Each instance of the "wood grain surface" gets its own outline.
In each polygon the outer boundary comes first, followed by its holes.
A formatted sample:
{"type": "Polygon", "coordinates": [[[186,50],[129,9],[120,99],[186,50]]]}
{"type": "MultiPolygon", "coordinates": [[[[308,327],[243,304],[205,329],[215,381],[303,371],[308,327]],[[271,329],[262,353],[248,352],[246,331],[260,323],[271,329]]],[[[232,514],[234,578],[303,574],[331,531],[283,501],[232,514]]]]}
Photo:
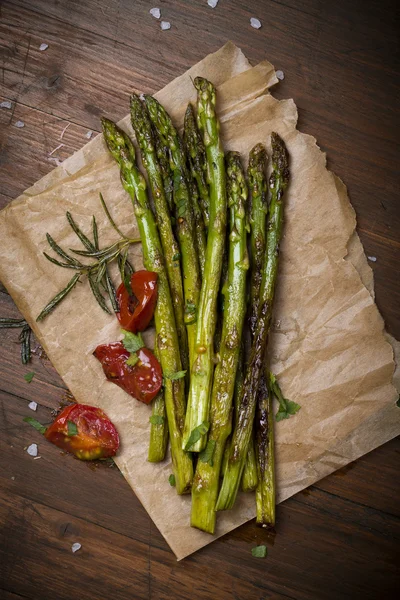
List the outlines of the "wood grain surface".
{"type": "MultiPolygon", "coordinates": [[[[293,97],[299,109],[299,129],[315,136],[328,157],[328,166],[345,181],[358,219],[358,230],[374,271],[377,302],[389,332],[400,340],[400,222],[398,165],[399,111],[399,14],[395,2],[296,0],[221,0],[214,10],[203,0],[162,0],[154,3],[141,0],[4,0],[0,5],[0,102],[11,101],[11,108],[0,108],[0,204],[1,208],[87,142],[88,132],[99,133],[99,118],[103,113],[117,120],[126,114],[130,90],[152,93],[231,38],[254,63],[267,57],[286,77],[273,92],[279,98],[293,97]],[[171,22],[171,30],[161,32],[160,23],[148,14],[153,5],[161,7],[162,18],[171,22]],[[251,15],[263,21],[260,31],[250,28],[251,15]],[[38,50],[42,42],[49,45],[45,51],[38,50]]],[[[33,415],[27,403],[34,399],[38,404],[37,419],[47,423],[67,392],[50,363],[37,352],[30,367],[21,366],[16,331],[1,331],[0,358],[0,599],[65,600],[75,597],[82,600],[183,599],[394,599],[400,586],[400,576],[396,555],[400,535],[399,440],[389,443],[278,506],[276,535],[268,534],[250,522],[179,563],[116,468],[92,468],[42,442],[22,418],[33,415]],[[266,559],[252,558],[251,547],[266,542],[269,551],[266,559]],[[38,442],[40,459],[35,460],[24,450],[31,442],[38,442]],[[28,370],[36,371],[32,383],[26,383],[23,376],[28,370]],[[70,548],[75,541],[83,546],[74,555],[70,548]]],[[[17,317],[17,312],[5,289],[0,287],[0,316],[17,317]]]]}

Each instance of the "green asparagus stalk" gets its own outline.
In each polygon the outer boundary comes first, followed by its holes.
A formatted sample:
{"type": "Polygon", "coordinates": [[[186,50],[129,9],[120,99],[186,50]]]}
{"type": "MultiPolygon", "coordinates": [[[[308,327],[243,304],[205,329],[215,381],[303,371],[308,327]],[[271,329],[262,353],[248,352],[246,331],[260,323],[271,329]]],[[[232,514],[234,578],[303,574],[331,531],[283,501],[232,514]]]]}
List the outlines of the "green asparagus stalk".
{"type": "Polygon", "coordinates": [[[206,251],[206,230],[201,210],[199,204],[199,195],[197,186],[195,181],[191,176],[189,181],[190,187],[190,196],[194,219],[195,225],[195,241],[198,257],[201,279],[204,275],[206,251]]]}
{"type": "Polygon", "coordinates": [[[244,492],[249,492],[253,491],[257,488],[258,482],[257,466],[256,461],[255,445],[254,434],[252,434],[250,439],[246,458],[241,480],[241,487],[244,492]]]}
{"type": "MultiPolygon", "coordinates": [[[[262,269],[265,252],[265,226],[268,209],[267,200],[267,183],[266,170],[267,156],[265,148],[262,144],[256,144],[249,153],[248,175],[250,200],[250,242],[251,264],[249,324],[252,339],[254,336],[258,315],[262,269]]],[[[255,450],[254,445],[254,429],[249,444],[241,483],[243,491],[253,491],[257,486],[258,481],[255,450]]]]}
{"type": "Polygon", "coordinates": [[[266,373],[262,373],[261,379],[258,392],[257,409],[256,448],[257,467],[258,477],[258,485],[256,489],[256,521],[258,525],[265,527],[273,527],[275,523],[275,474],[274,451],[274,425],[272,401],[273,396],[269,387],[268,380],[266,373]]]}
{"type": "MultiPolygon", "coordinates": [[[[164,394],[164,389],[162,388],[152,404],[152,414],[150,418],[151,427],[150,428],[150,440],[148,454],[148,462],[160,462],[164,460],[166,453],[168,441],[168,428],[167,417],[164,394]]],[[[155,344],[154,353],[157,359],[160,361],[160,352],[157,344],[155,344]]]]}
{"type": "Polygon", "coordinates": [[[216,506],[217,510],[233,508],[243,470],[253,426],[257,394],[264,363],[264,359],[272,313],[273,301],[277,275],[279,252],[279,244],[281,239],[283,222],[283,201],[284,193],[289,181],[288,156],[284,142],[276,133],[272,133],[272,173],[270,179],[271,198],[270,209],[270,215],[267,233],[267,241],[260,292],[260,303],[258,319],[240,400],[239,417],[233,433],[230,451],[221,489],[216,506]]]}
{"type": "Polygon", "coordinates": [[[213,341],[217,315],[217,301],[225,241],[227,203],[226,198],[224,153],[219,134],[219,123],[215,114],[216,94],[214,86],[204,78],[196,77],[194,84],[198,92],[198,121],[205,145],[210,185],[210,217],[206,253],[205,270],[201,290],[195,340],[195,358],[191,370],[191,380],[183,441],[185,449],[199,452],[204,448],[206,440],[205,435],[209,426],[208,422],[212,379],[214,364],[213,341]]]}
{"type": "MultiPolygon", "coordinates": [[[[155,220],[147,196],[145,179],[138,169],[136,163],[134,147],[129,137],[110,120],[102,119],[103,134],[110,152],[120,167],[122,184],[131,197],[142,243],[144,264],[147,269],[158,273],[158,299],[154,315],[156,332],[156,339],[163,373],[177,373],[182,369],[174,312],[162,247],[155,220]]],[[[184,494],[190,490],[193,474],[193,467],[190,455],[182,451],[182,435],[184,423],[185,401],[184,380],[165,377],[164,393],[171,447],[172,458],[176,481],[177,494],[184,494]]]]}
{"type": "Polygon", "coordinates": [[[196,123],[196,118],[193,106],[189,103],[185,114],[184,125],[184,139],[188,155],[191,172],[193,177],[196,182],[199,191],[200,201],[205,226],[208,228],[210,216],[210,204],[209,189],[207,181],[207,161],[205,148],[203,140],[196,123]]]}
{"type": "Polygon", "coordinates": [[[260,292],[261,282],[266,240],[265,238],[266,226],[266,217],[268,212],[267,197],[267,179],[266,174],[267,154],[265,148],[262,144],[257,144],[250,152],[249,156],[248,175],[250,198],[250,227],[251,225],[250,238],[251,268],[250,284],[250,306],[249,323],[251,336],[254,337],[256,325],[258,319],[260,292]]]}
{"type": "Polygon", "coordinates": [[[247,253],[245,211],[247,196],[247,188],[238,153],[230,152],[226,159],[228,204],[230,225],[228,271],[226,288],[219,362],[216,366],[211,398],[210,427],[207,446],[199,455],[192,490],[191,525],[210,533],[214,533],[216,517],[215,508],[219,486],[219,477],[224,451],[225,443],[231,431],[232,400],[234,392],[236,372],[239,360],[243,327],[246,311],[246,277],[249,264],[247,253]]]}
{"type": "Polygon", "coordinates": [[[176,230],[181,251],[185,308],[185,321],[187,332],[189,351],[189,364],[191,365],[194,359],[194,349],[197,315],[201,284],[200,268],[196,246],[195,229],[195,222],[190,198],[189,175],[186,165],[186,157],[182,142],[175,127],[169,115],[157,100],[150,96],[145,96],[145,101],[153,126],[160,137],[164,147],[168,149],[170,158],[170,164],[173,174],[174,183],[173,196],[176,212],[176,230]]]}
{"type": "Polygon", "coordinates": [[[150,187],[154,202],[157,221],[168,277],[172,299],[181,356],[182,365],[185,370],[189,369],[188,346],[184,318],[184,306],[182,280],[180,269],[180,255],[179,248],[173,233],[164,186],[162,171],[157,158],[151,123],[146,106],[142,103],[137,95],[133,94],[130,103],[132,124],[140,149],[143,163],[147,171],[150,187]]]}
{"type": "Polygon", "coordinates": [[[168,207],[171,215],[174,214],[173,201],[173,175],[170,166],[168,148],[163,142],[157,132],[153,127],[153,134],[156,150],[156,154],[162,174],[163,185],[168,207]]]}

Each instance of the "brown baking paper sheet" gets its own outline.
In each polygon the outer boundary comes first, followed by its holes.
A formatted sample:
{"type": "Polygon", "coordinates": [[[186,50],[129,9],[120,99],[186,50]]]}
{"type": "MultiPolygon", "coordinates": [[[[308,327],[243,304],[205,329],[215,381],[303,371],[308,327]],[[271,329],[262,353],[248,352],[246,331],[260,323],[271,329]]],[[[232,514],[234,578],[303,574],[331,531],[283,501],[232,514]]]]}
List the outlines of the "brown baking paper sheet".
{"type": "MultiPolygon", "coordinates": [[[[278,82],[272,65],[266,61],[252,68],[241,51],[230,42],[155,94],[180,125],[188,100],[196,100],[191,78],[202,74],[218,86],[218,106],[225,150],[237,149],[246,157],[253,144],[262,141],[269,147],[271,130],[283,136],[290,154],[292,179],[286,198],[284,238],[282,242],[278,290],[269,349],[273,369],[286,396],[302,405],[297,415],[276,425],[276,447],[278,502],[285,499],[394,437],[400,433],[400,411],[395,405],[396,391],[392,383],[394,369],[393,350],[384,333],[384,323],[374,302],[372,273],[355,230],[355,215],[342,182],[326,169],[326,160],[313,137],[296,131],[297,111],[293,100],[277,101],[267,90],[278,82]]],[[[49,263],[41,253],[48,249],[45,237],[47,231],[65,248],[80,247],[65,218],[67,209],[88,233],[93,213],[98,221],[102,246],[116,239],[102,212],[98,197],[101,190],[116,221],[128,235],[134,235],[136,228],[130,200],[120,184],[118,168],[107,151],[101,135],[97,137],[4,209],[0,215],[0,277],[77,401],[103,407],[121,434],[122,446],[116,463],[179,560],[255,516],[255,496],[241,494],[234,510],[220,513],[215,537],[189,527],[190,497],[178,497],[167,481],[172,468],[168,459],[162,464],[147,463],[150,408],[129,397],[118,387],[106,381],[100,365],[91,354],[97,345],[121,339],[116,318],[105,314],[94,301],[87,282],[78,285],[69,296],[42,324],[34,322],[41,309],[67,282],[73,274],[49,263]]],[[[135,266],[141,266],[141,251],[138,245],[131,250],[135,266]]],[[[131,133],[128,116],[121,123],[131,133]]],[[[145,338],[152,345],[153,332],[147,332],[145,338]]]]}

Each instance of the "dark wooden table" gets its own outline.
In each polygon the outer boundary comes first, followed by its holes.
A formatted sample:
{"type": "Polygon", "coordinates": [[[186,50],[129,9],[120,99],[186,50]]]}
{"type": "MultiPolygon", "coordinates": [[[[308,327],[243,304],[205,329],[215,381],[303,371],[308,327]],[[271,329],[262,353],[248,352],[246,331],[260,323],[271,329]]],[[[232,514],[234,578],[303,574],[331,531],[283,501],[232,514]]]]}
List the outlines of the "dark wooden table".
{"type": "MultiPolygon", "coordinates": [[[[0,3],[0,101],[12,100],[12,109],[0,108],[0,203],[4,206],[87,141],[87,131],[99,132],[99,116],[106,113],[116,120],[126,114],[131,89],[152,93],[230,38],[255,62],[267,57],[286,77],[274,92],[278,98],[293,97],[299,109],[299,128],[316,136],[328,156],[329,166],[346,182],[357,215],[358,229],[368,257],[373,255],[377,302],[390,333],[400,338],[398,146],[399,131],[398,20],[394,2],[300,0],[270,1],[222,0],[214,11],[204,1],[82,0],[6,0],[0,3]],[[164,19],[172,23],[172,30],[163,32],[148,10],[160,5],[164,19]],[[257,31],[249,26],[250,16],[261,18],[263,28],[257,31]],[[26,123],[22,129],[15,126],[17,120],[26,123]],[[42,42],[50,47],[39,52],[42,42]]],[[[37,437],[23,422],[31,399],[39,403],[37,419],[46,421],[65,395],[66,389],[49,362],[36,355],[32,368],[21,367],[15,331],[1,332],[0,364],[1,377],[0,596],[3,600],[136,599],[342,599],[391,599],[399,587],[399,572],[395,558],[399,533],[399,443],[396,439],[278,506],[276,537],[270,537],[251,522],[179,563],[117,469],[102,467],[94,470],[49,446],[38,461],[29,457],[24,448],[37,437]],[[266,560],[252,558],[250,549],[257,543],[268,543],[269,554],[266,560]],[[30,385],[22,378],[29,369],[37,373],[30,385]],[[74,541],[83,546],[75,555],[70,551],[74,541]]],[[[18,316],[4,288],[0,292],[0,315],[18,316]]]]}

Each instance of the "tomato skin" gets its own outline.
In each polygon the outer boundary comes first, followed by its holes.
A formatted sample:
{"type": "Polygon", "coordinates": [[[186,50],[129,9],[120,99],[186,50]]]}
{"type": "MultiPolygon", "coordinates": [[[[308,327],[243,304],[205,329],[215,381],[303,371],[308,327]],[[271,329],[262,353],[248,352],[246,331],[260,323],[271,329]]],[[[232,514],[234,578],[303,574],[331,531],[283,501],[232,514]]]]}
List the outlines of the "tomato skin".
{"type": "Polygon", "coordinates": [[[114,456],[118,450],[120,442],[118,432],[113,424],[102,410],[96,407],[80,404],[74,404],[67,407],[57,416],[55,420],[47,429],[44,435],[46,439],[62,449],[72,453],[78,458],[82,460],[92,460],[114,456]],[[76,435],[68,436],[68,422],[75,423],[78,432],[76,435]]]}
{"type": "Polygon", "coordinates": [[[142,348],[136,352],[139,360],[134,367],[125,364],[130,355],[121,342],[101,345],[97,347],[93,354],[101,363],[107,379],[120,387],[133,397],[148,405],[160,391],[162,383],[162,372],[160,364],[151,351],[146,348],[142,348]]]}
{"type": "Polygon", "coordinates": [[[153,316],[157,300],[157,274],[146,270],[141,270],[132,274],[131,281],[131,285],[134,297],[130,296],[123,282],[118,288],[116,293],[120,309],[116,314],[121,325],[124,329],[135,333],[145,330],[149,324],[153,316]]]}

